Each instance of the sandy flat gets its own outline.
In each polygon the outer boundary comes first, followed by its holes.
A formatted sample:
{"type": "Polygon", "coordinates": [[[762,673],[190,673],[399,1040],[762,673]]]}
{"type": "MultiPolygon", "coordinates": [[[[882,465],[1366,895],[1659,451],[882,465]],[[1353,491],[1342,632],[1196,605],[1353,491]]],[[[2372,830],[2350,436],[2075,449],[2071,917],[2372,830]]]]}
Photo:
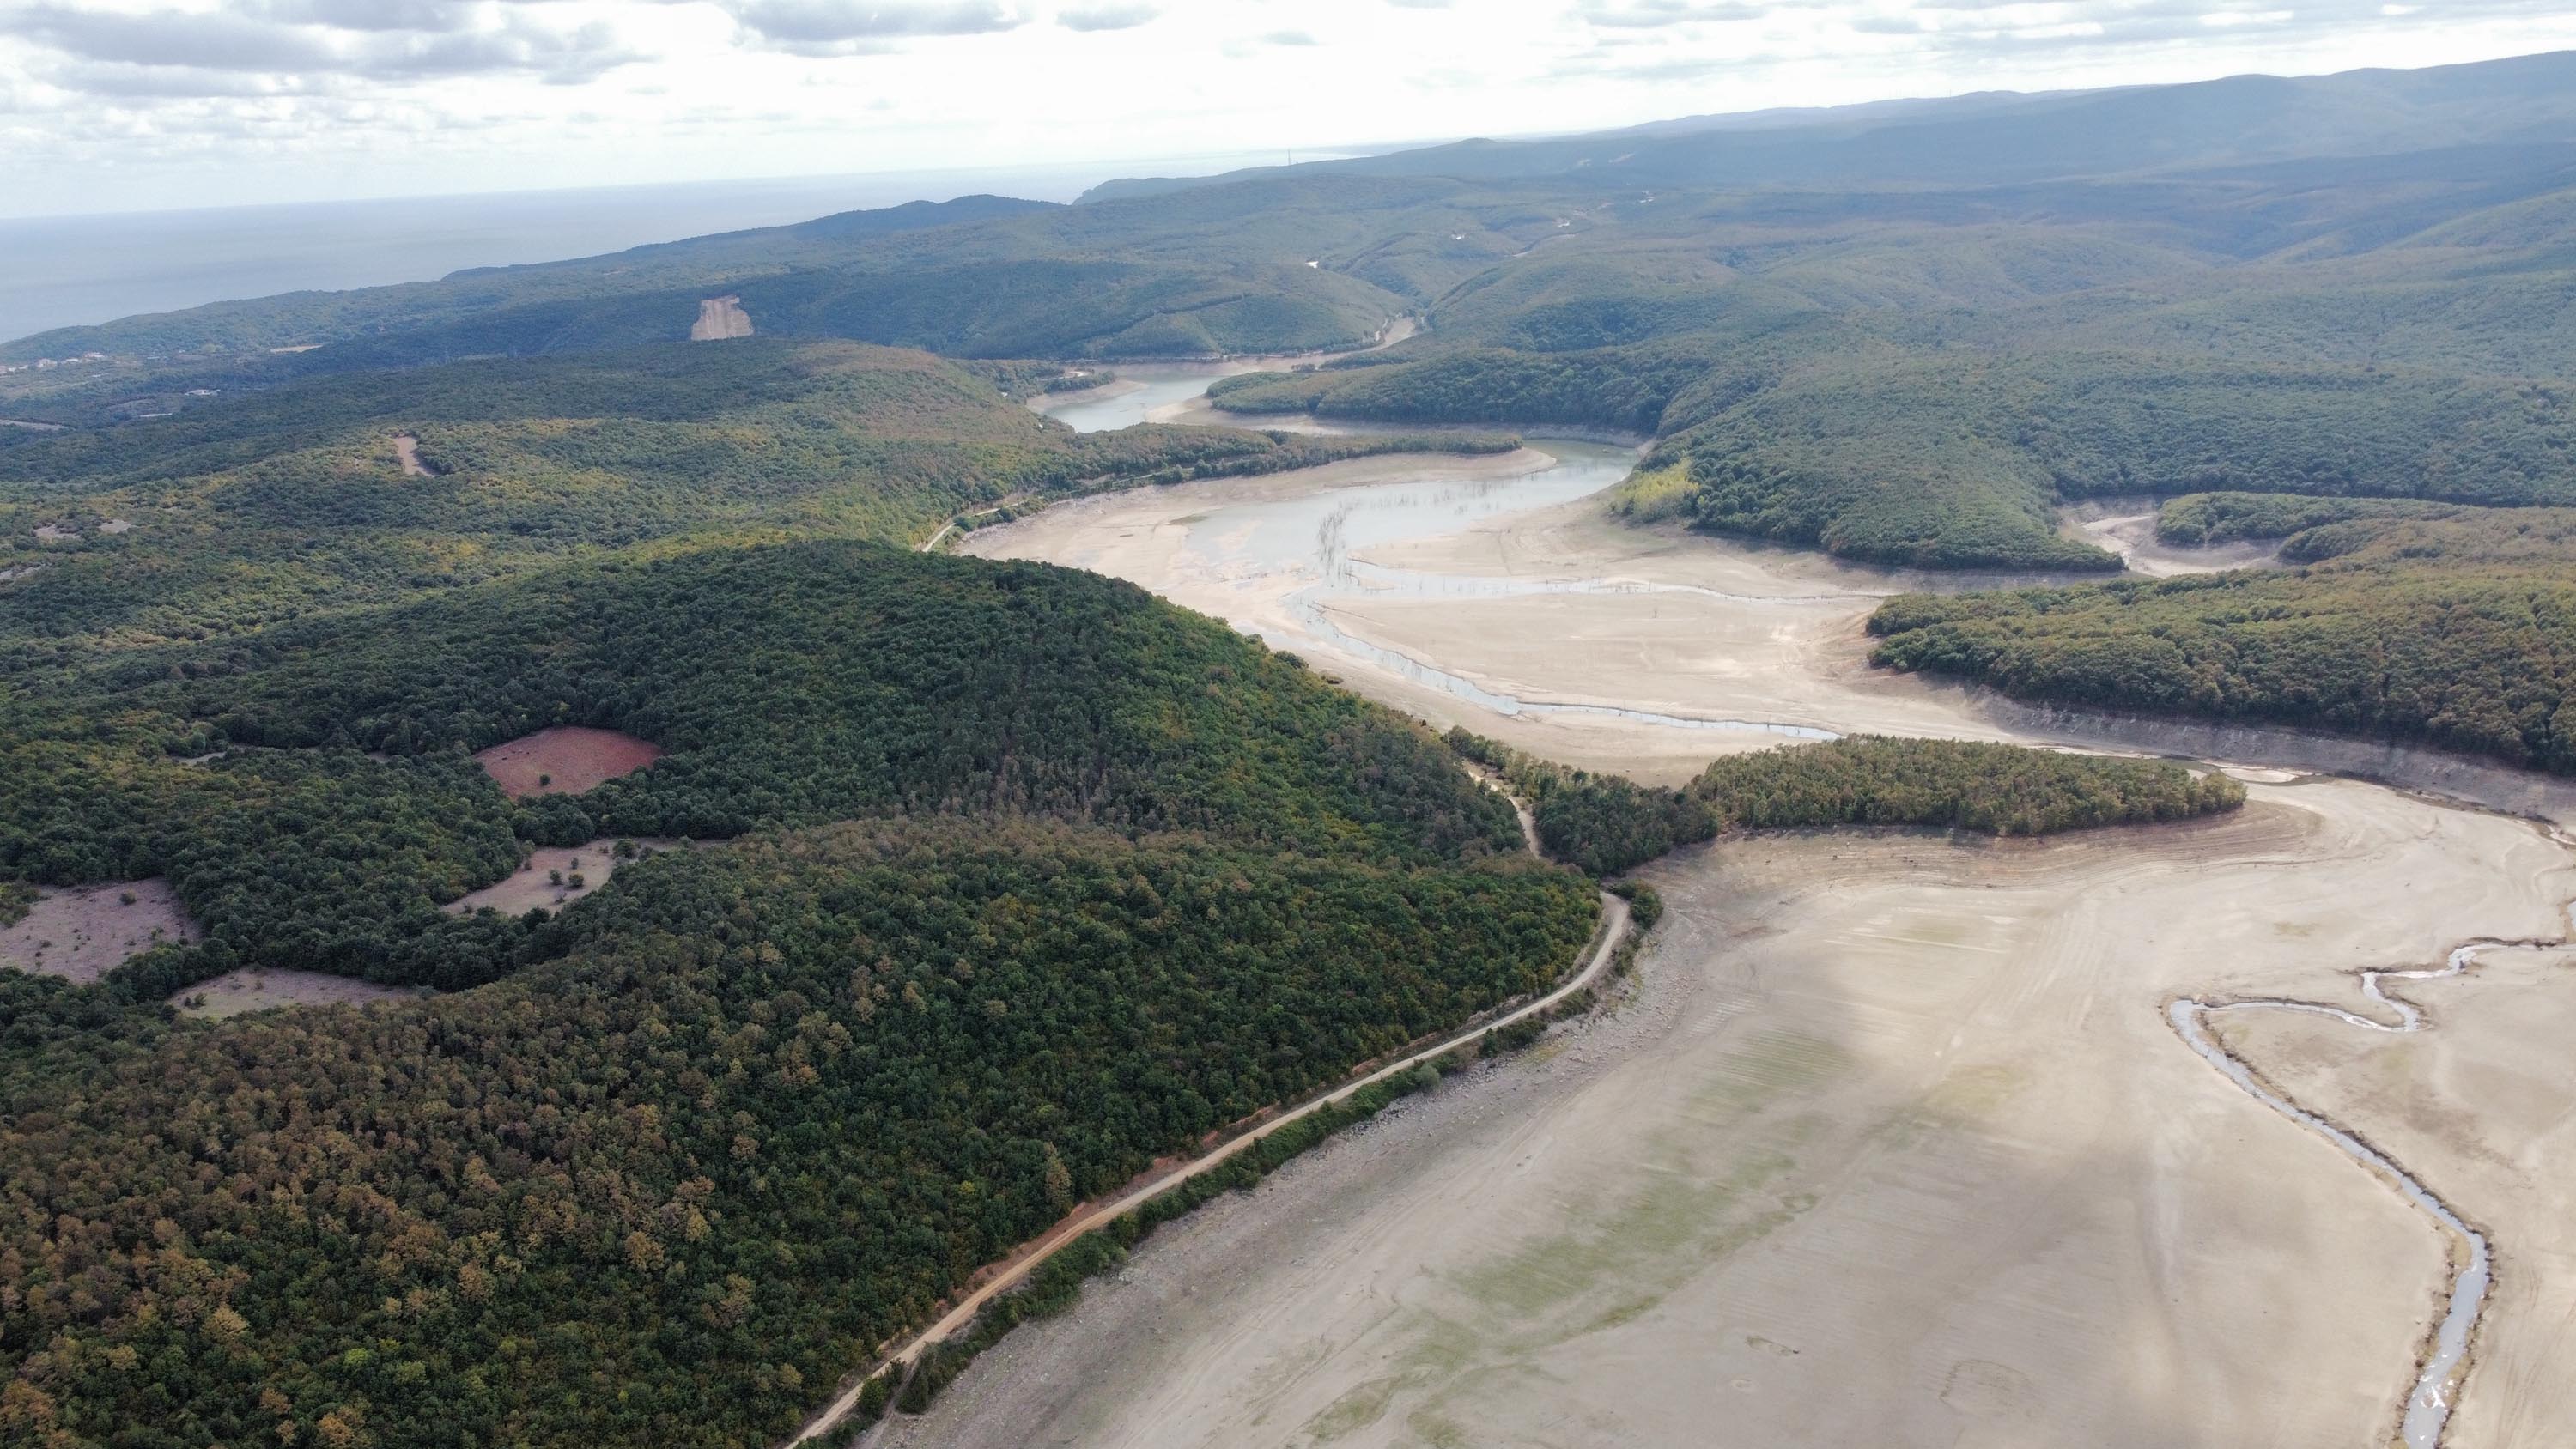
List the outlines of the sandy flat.
{"type": "Polygon", "coordinates": [[[580,794],[607,781],[646,767],[665,753],[658,745],[616,731],[579,727],[553,727],[476,752],[475,759],[508,796],[515,799],[544,794],[580,794]]]}
{"type": "MultiPolygon", "coordinates": [[[[1524,699],[1650,708],[1698,716],[1925,735],[2011,737],[1952,689],[1868,668],[1862,623],[1881,598],[1917,584],[1918,578],[1698,536],[1637,531],[1604,518],[1597,503],[1568,503],[1426,539],[1363,548],[1359,561],[1401,574],[1518,582],[1587,580],[1708,592],[1480,597],[1470,587],[1445,598],[1334,596],[1325,607],[1333,622],[1357,638],[1524,699]]],[[[1231,567],[1192,548],[1190,526],[1215,512],[1347,487],[1356,479],[1501,478],[1532,467],[1527,451],[1497,458],[1448,461],[1371,459],[1242,482],[1219,480],[1089,499],[972,536],[960,552],[1041,559],[1114,574],[1297,651],[1357,689],[1443,727],[1456,722],[1549,758],[1668,783],[1690,776],[1716,753],[1776,745],[1777,735],[1677,729],[1585,716],[1496,713],[1463,707],[1457,697],[1311,639],[1300,643],[1285,600],[1314,573],[1231,567]]]]}
{"type": "Polygon", "coordinates": [[[2368,1123],[2371,1137],[2484,1231],[2496,1247],[2497,1288],[2473,1351],[2474,1369],[2446,1443],[2461,1449],[2576,1443],[2576,1397],[2566,1391],[2569,1366],[2576,1363],[2576,1078],[2570,1074],[2568,1044],[2576,1041],[2576,957],[2563,950],[2505,950],[2487,954],[2464,979],[2392,987],[2432,1015],[2433,1029],[2405,1036],[2360,1031],[2313,1016],[2243,1013],[2219,1017],[2221,1038],[2302,1103],[2346,1121],[2368,1123]]]}
{"type": "Polygon", "coordinates": [[[363,1004],[374,1001],[415,999],[426,994],[416,989],[388,986],[345,977],[305,971],[266,969],[234,971],[175,993],[170,1002],[183,1015],[219,1019],[256,1011],[285,1007],[327,1004],[363,1004]]]}
{"type": "Polygon", "coordinates": [[[155,879],[43,890],[24,920],[0,930],[0,962],[29,971],[62,976],[75,981],[92,981],[129,957],[160,943],[194,941],[199,934],[165,879],[155,879]]]}
{"type": "Polygon", "coordinates": [[[2240,541],[2196,547],[2165,544],[2156,538],[2157,501],[2118,498],[2071,506],[2061,511],[2061,533],[2118,555],[2131,573],[2160,578],[2241,568],[2275,566],[2280,562],[2278,541],[2240,541]]]}
{"type": "MultiPolygon", "coordinates": [[[[1303,560],[1262,522],[1370,473],[1367,461],[1333,478],[1294,475],[1095,498],[973,536],[968,550],[1099,568],[1267,637],[1368,696],[1575,764],[1676,781],[1717,752],[1775,742],[1671,720],[1793,721],[1834,730],[2189,749],[2232,764],[2255,803],[2228,820],[1995,848],[1829,834],[1723,843],[1650,868],[1676,907],[1642,962],[1639,998],[1522,1065],[1457,1085],[1171,1231],[1070,1317],[1009,1340],[922,1423],[899,1422],[885,1443],[929,1445],[2377,1445],[2387,1440],[2447,1284],[2445,1236],[2371,1173],[2237,1089],[2182,1044],[2162,1014],[2175,996],[2285,995],[2364,1007],[2349,971],[2424,963],[2470,937],[2559,939],[2576,880],[2568,850],[2529,824],[2311,771],[2347,768],[2569,819],[2564,785],[2422,752],[2251,728],[2072,719],[1868,666],[1863,620],[1888,592],[1968,585],[1611,520],[1590,500],[1347,538],[1369,501],[1322,516],[1303,560]]],[[[2576,1270],[2565,1258],[2568,1018],[2518,986],[2537,966],[2431,987],[2493,1002],[2445,1010],[2431,1034],[2383,1038],[2319,1018],[2241,1023],[2256,1068],[2331,1098],[2333,1111],[2493,1228],[2504,1277],[2464,1393],[2454,1445],[2556,1443],[2576,1270]]]]}
{"type": "Polygon", "coordinates": [[[1922,836],[1781,836],[1693,852],[1652,869],[1674,909],[1641,965],[1642,994],[1533,1071],[1482,1078],[1374,1140],[1342,1145],[1160,1244],[1064,1323],[1009,1340],[897,1445],[1553,1444],[2311,1446],[2373,1445],[2392,1422],[2445,1275],[2442,1242],[2411,1209],[2323,1142],[2252,1103],[2179,1045],[2160,1013],[2177,989],[2334,995],[2340,968],[2438,956],[2463,920],[2502,932],[2550,931],[2572,881],[2564,853],[2530,828],[2339,781],[2257,789],[2254,808],[2221,822],[2002,847],[1951,846],[1922,836]],[[2354,913],[2354,899],[2418,901],[2409,913],[2354,913]]]}
{"type": "MultiPolygon", "coordinates": [[[[520,870],[494,884],[468,894],[441,908],[452,914],[468,914],[487,907],[506,915],[521,915],[533,908],[557,910],[603,887],[621,864],[614,854],[615,838],[600,838],[575,847],[540,847],[532,850],[520,870]],[[581,885],[571,884],[575,875],[581,876],[581,885]]],[[[654,839],[635,841],[640,857],[673,847],[676,842],[654,839]]]]}

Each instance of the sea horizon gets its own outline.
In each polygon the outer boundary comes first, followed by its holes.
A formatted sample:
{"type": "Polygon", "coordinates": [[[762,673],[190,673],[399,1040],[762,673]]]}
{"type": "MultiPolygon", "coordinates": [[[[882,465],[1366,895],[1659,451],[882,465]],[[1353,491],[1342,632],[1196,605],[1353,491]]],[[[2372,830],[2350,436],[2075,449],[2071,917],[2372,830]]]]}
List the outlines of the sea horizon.
{"type": "Polygon", "coordinates": [[[0,219],[0,343],[49,331],[296,291],[338,291],[437,279],[467,269],[560,261],[719,232],[790,224],[836,213],[984,193],[1063,203],[1106,179],[1145,174],[1206,174],[1277,161],[1278,152],[1008,167],[879,172],[145,211],[120,211],[0,219]]]}

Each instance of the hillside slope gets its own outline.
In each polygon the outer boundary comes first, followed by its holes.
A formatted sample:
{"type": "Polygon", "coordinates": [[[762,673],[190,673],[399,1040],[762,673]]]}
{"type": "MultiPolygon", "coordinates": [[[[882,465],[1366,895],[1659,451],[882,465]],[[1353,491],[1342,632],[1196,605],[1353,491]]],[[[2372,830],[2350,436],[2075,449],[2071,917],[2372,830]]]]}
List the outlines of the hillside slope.
{"type": "Polygon", "coordinates": [[[1431,736],[1220,626],[1093,575],[828,542],[604,560],[371,612],[103,664],[0,704],[0,875],[55,882],[165,871],[208,940],[145,952],[94,987],[0,970],[0,1252],[15,1266],[0,1311],[0,1426],[76,1444],[189,1445],[355,1434],[404,1445],[746,1445],[788,1433],[837,1377],[1015,1243],[1207,1133],[1546,980],[1571,964],[1598,911],[1588,883],[1522,857],[1512,813],[1431,736]],[[529,844],[597,832],[736,837],[630,864],[559,917],[443,916],[435,903],[511,871],[529,844]],[[557,721],[626,729],[669,749],[653,767],[585,795],[508,802],[460,751],[557,721]],[[224,969],[323,968],[452,989],[429,1000],[175,1024],[160,997],[224,969]]]}

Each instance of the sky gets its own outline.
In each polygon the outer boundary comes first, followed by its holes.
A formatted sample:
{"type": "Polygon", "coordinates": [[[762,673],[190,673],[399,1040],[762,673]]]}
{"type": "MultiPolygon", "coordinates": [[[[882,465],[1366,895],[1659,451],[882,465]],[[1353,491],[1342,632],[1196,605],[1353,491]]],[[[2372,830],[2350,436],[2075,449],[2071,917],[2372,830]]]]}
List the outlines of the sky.
{"type": "Polygon", "coordinates": [[[0,217],[717,179],[1136,161],[1141,172],[1195,156],[1337,151],[1378,144],[1586,130],[1681,115],[2002,89],[2026,90],[2444,63],[2576,47],[2575,0],[1344,0],[0,0],[0,217]]]}

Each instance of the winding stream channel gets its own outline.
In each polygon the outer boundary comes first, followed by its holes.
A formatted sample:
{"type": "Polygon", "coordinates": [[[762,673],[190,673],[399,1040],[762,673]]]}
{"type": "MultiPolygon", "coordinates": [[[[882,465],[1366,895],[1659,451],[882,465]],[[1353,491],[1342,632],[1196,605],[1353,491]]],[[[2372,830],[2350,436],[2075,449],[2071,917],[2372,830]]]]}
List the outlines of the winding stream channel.
{"type": "Polygon", "coordinates": [[[2465,1258],[2454,1275],[2449,1302],[2404,1410],[2400,1436],[2409,1449],[2437,1449],[2449,1419],[2459,1371],[2492,1283],[2492,1250],[2486,1235],[2468,1224],[2453,1207],[2389,1157],[2331,1119],[2300,1106],[2258,1079],[2249,1065],[2211,1038],[2205,1028],[2211,1016],[2232,1012],[2283,1011],[2323,1015],[2366,1030],[2403,1035],[2427,1029],[2422,1013],[2409,1002],[2383,994],[2382,980],[2427,981],[2465,975],[2482,952],[2508,945],[2503,942],[2475,942],[2455,948],[2440,969],[2362,972],[2362,993],[2399,1017],[2391,1024],[2322,1003],[2275,999],[2212,1002],[2187,998],[2174,1001],[2167,1009],[2168,1019],[2187,1045],[2248,1094],[2272,1110],[2312,1130],[2383,1179],[2465,1246],[2465,1258]]]}
{"type": "MultiPolygon", "coordinates": [[[[1632,450],[1593,443],[1531,439],[1546,463],[1507,477],[1401,479],[1219,505],[1167,523],[1184,531],[1177,545],[1182,567],[1230,586],[1261,584],[1280,602],[1277,615],[1245,627],[1274,646],[1341,656],[1499,716],[1575,715],[1674,729],[1726,731],[1814,741],[1838,737],[1824,721],[1735,718],[1555,699],[1503,688],[1409,652],[1359,637],[1335,619],[1336,608],[1364,601],[1477,601],[1538,596],[1668,595],[1755,610],[1821,602],[1866,602],[1865,594],[1746,595],[1685,583],[1599,578],[1506,577],[1414,571],[1364,561],[1360,554],[1394,544],[1454,534],[1482,522],[1586,499],[1618,483],[1635,460],[1632,450]]],[[[2439,968],[2360,972],[2360,992],[2386,1019],[2322,1003],[2284,998],[2181,997],[2167,1004],[2166,1019],[2181,1040],[2244,1094],[2324,1140],[2389,1186],[2455,1241],[2446,1305],[2405,1402],[2399,1434],[2407,1449],[2439,1449],[2460,1389],[2467,1355],[2494,1279],[2494,1250],[2487,1236],[2419,1177],[2349,1128],[2290,1099],[2212,1035],[2213,1020],[2234,1013],[2285,1012],[2325,1016],[2357,1029],[2397,1035],[2428,1030],[2425,1013],[2383,984],[2451,979],[2472,971],[2482,954],[2517,943],[2481,939],[2457,946],[2439,968]]],[[[1228,368],[1161,369],[1143,390],[1049,410],[1081,429],[1124,426],[1181,408],[1228,368]]]]}

